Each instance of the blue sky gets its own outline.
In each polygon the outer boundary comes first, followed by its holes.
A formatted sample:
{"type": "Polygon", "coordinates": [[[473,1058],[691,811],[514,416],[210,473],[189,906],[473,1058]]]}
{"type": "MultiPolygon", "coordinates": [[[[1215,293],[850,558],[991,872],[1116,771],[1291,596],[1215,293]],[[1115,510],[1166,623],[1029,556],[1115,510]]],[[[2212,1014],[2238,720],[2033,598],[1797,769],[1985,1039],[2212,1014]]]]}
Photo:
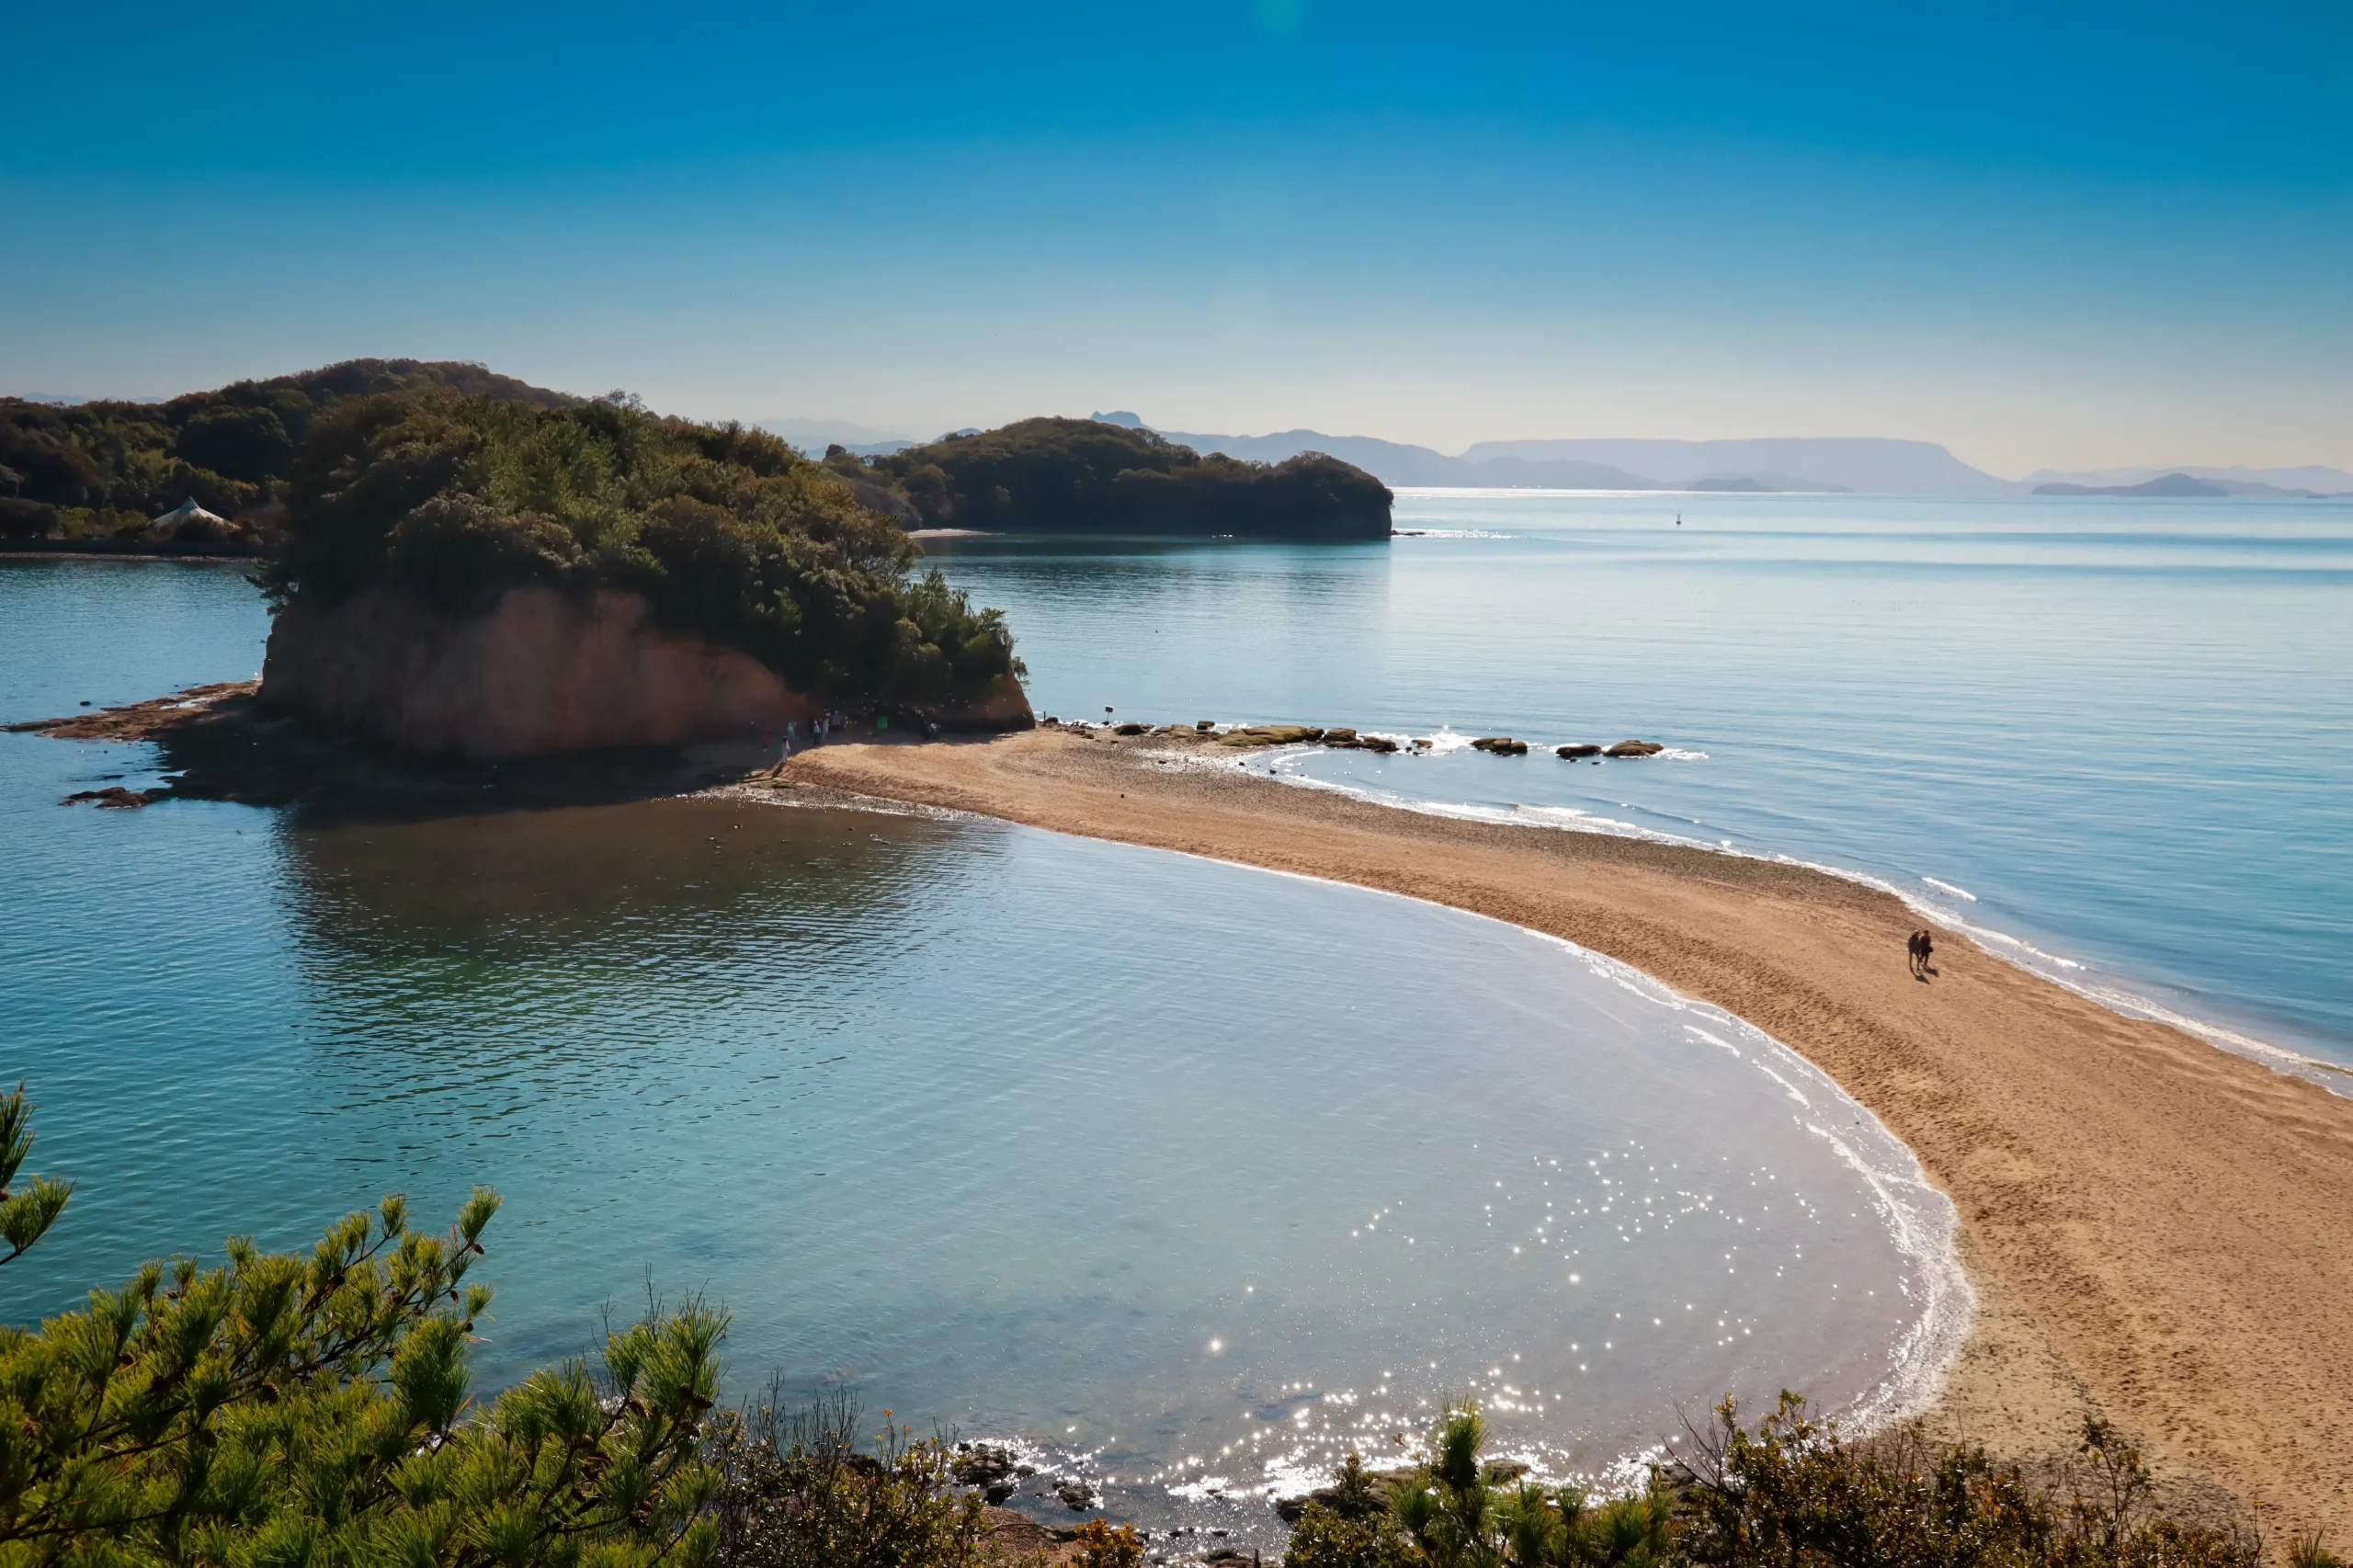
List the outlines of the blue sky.
{"type": "Polygon", "coordinates": [[[97,2],[12,17],[12,87],[0,100],[0,389],[150,396],[368,353],[464,358],[568,390],[632,389],[661,408],[709,416],[832,416],[917,434],[1035,414],[1128,406],[1169,427],[1254,431],[1305,426],[1439,445],[1529,437],[1882,434],[1937,439],[1996,472],[2146,462],[2353,463],[2353,6],[1412,6],[1269,0],[1185,6],[614,6],[162,7],[97,2]]]}

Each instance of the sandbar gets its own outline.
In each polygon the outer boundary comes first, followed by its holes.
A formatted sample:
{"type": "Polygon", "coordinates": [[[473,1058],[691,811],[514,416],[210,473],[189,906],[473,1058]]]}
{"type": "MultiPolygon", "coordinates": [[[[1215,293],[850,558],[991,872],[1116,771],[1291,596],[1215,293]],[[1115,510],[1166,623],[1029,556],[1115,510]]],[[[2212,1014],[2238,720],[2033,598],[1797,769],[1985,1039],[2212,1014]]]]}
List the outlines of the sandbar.
{"type": "Polygon", "coordinates": [[[1170,753],[1191,744],[1151,735],[1121,741],[1045,729],[980,741],[921,744],[834,744],[796,756],[766,788],[850,792],[1382,889],[1509,921],[1602,952],[1757,1025],[1818,1063],[1908,1145],[1955,1205],[1979,1312],[1925,1421],[1931,1430],[2033,1465],[2065,1455],[2087,1410],[2120,1424],[2178,1497],[2256,1508],[2268,1539],[2313,1528],[2353,1541],[2353,1102],[2163,1025],[2128,1018],[1994,956],[1958,933],[1940,933],[1932,980],[1909,975],[1903,941],[1921,919],[1893,895],[1811,869],[1630,838],[1450,819],[1288,785],[1170,753]]]}

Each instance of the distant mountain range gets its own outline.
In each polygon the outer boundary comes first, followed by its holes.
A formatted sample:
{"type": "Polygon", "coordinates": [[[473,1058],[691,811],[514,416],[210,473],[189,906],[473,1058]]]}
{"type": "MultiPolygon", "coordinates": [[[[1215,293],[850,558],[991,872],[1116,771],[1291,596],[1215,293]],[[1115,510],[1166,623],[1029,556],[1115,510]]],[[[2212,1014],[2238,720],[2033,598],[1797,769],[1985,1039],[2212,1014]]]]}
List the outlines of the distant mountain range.
{"type": "Polygon", "coordinates": [[[2243,466],[2221,467],[2133,468],[2088,472],[2037,471],[2022,482],[2039,494],[2165,494],[2304,496],[2353,494],[2353,472],[2318,464],[2293,468],[2255,469],[2243,466]],[[2200,484],[2206,488],[2193,491],[2177,488],[2177,482],[2200,484]]]}
{"type": "MultiPolygon", "coordinates": [[[[2036,493],[2293,496],[2353,492],[2353,473],[2318,465],[2292,469],[2153,468],[2077,472],[2042,470],[2022,481],[2006,480],[1968,465],[1937,443],[1874,437],[1798,437],[1697,441],[1623,438],[1482,441],[1458,455],[1374,437],[1333,435],[1302,427],[1257,437],[1161,429],[1157,433],[1197,450],[1273,463],[1313,449],[1354,464],[1394,487],[1679,491],[1726,493],[1842,493],[1971,496],[2036,493]],[[2200,484],[2200,490],[2151,487],[2151,482],[2175,483],[2200,484]]],[[[895,451],[917,441],[847,422],[806,419],[764,422],[762,426],[815,454],[835,442],[861,456],[895,451]]],[[[1147,427],[1136,412],[1097,411],[1091,417],[1125,427],[1147,427]]]]}
{"type": "Polygon", "coordinates": [[[1459,456],[1367,437],[1332,437],[1309,429],[1258,437],[1164,430],[1165,436],[1199,449],[1264,460],[1279,460],[1304,449],[1321,449],[1364,468],[1392,485],[1525,488],[1977,494],[2012,494],[2015,485],[1962,463],[1937,443],[1864,437],[1814,437],[1699,441],[1595,438],[1477,443],[1459,456]]]}

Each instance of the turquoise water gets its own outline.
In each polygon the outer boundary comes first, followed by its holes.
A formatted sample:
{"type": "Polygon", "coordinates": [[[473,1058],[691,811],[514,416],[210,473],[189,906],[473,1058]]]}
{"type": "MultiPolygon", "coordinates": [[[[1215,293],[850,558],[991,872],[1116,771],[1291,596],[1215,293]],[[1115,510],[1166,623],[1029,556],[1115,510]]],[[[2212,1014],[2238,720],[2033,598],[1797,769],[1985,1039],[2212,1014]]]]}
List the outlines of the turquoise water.
{"type": "MultiPolygon", "coordinates": [[[[482,1272],[500,1291],[476,1365],[486,1385],[588,1344],[604,1312],[700,1292],[734,1314],[726,1351],[738,1388],[847,1386],[909,1425],[1011,1437],[1047,1468],[1099,1482],[1111,1512],[1158,1526],[1188,1519],[1272,1544],[1266,1487],[1302,1485],[1350,1443],[1383,1455],[1449,1391],[1482,1394],[1506,1447],[1559,1470],[1597,1470],[1649,1448],[1720,1396],[1797,1386],[1848,1409],[1888,1409],[1931,1370],[1961,1317],[1946,1203],[1919,1187],[1910,1156],[1805,1063],[1735,1022],[1560,944],[1435,906],[1214,863],[972,821],[805,810],[711,799],[421,822],[313,824],[288,812],[176,801],[134,812],[60,807],[69,790],[153,778],[149,748],[0,736],[0,1075],[27,1078],[39,1107],[35,1168],[81,1184],[57,1236],[0,1275],[0,1313],[22,1323],[171,1250],[214,1255],[228,1233],[299,1247],[327,1220],[396,1188],[438,1218],[480,1180],[507,1195],[482,1272]]],[[[48,714],[253,673],[266,621],[234,573],[184,565],[9,562],[0,567],[0,719],[48,714]]]]}
{"type": "Polygon", "coordinates": [[[1389,757],[1317,750],[1260,763],[1288,776],[1449,809],[1692,840],[1831,866],[1881,881],[2005,952],[2118,1005],[2197,1021],[2237,1046],[2353,1062],[2353,505],[2034,498],[1986,501],[1405,492],[1396,526],[1428,532],[1366,548],[1225,544],[1074,549],[1067,541],[955,540],[932,547],[956,580],[1010,613],[1040,710],[1072,717],[1322,722],[1415,735],[1511,733],[1534,743],[1652,738],[1685,756],[1593,766],[1468,753],[1389,757]]]}

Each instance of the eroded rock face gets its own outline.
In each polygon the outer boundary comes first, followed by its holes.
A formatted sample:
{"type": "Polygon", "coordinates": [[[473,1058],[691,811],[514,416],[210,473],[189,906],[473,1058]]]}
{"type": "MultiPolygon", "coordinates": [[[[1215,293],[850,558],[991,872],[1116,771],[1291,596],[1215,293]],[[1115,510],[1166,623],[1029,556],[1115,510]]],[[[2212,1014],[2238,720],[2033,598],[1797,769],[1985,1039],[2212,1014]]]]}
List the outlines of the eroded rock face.
{"type": "MultiPolygon", "coordinates": [[[[662,630],[642,596],[608,589],[578,597],[539,586],[510,591],[487,616],[449,618],[405,596],[374,588],[326,611],[297,603],[279,612],[268,640],[260,701],[412,750],[485,756],[517,756],[617,747],[673,747],[749,736],[816,716],[820,699],[789,688],[774,672],[746,653],[662,630]]],[[[986,729],[1027,727],[1031,713],[1017,683],[1006,677],[976,703],[921,716],[986,729]]]]}

